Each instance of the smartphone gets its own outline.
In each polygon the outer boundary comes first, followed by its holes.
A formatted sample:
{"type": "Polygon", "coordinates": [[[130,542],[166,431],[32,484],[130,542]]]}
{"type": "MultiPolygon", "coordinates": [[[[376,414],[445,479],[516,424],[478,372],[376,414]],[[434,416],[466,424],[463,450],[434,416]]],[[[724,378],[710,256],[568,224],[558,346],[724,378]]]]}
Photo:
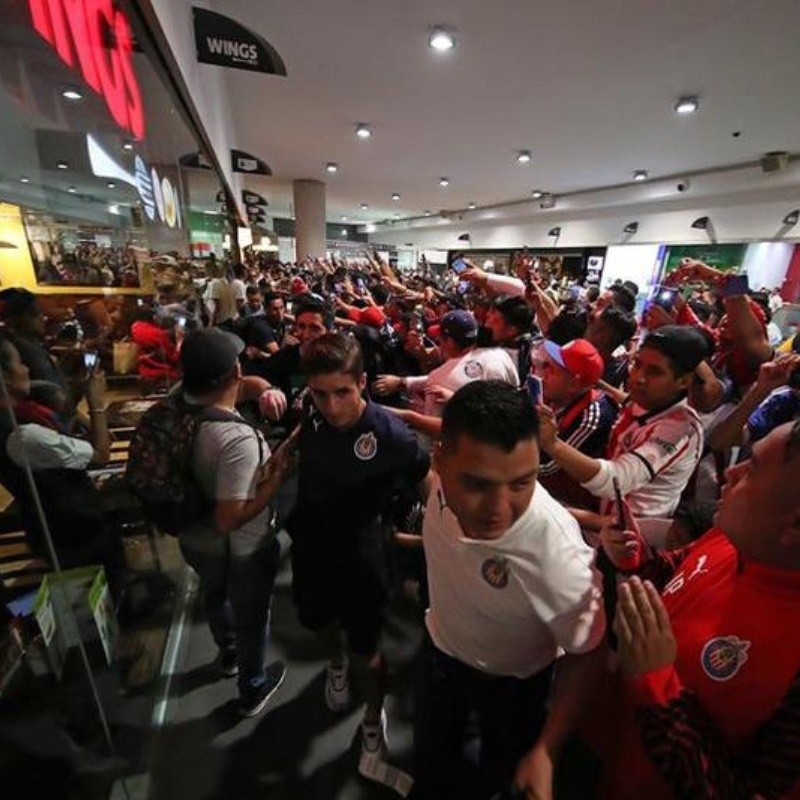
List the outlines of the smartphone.
{"type": "Polygon", "coordinates": [[[186,316],[179,316],[177,319],[177,323],[178,327],[184,329],[186,325],[186,320],[187,322],[186,316]]]}
{"type": "Polygon", "coordinates": [[[141,298],[137,298],[137,305],[140,307],[144,306],[144,300],[141,298]]]}
{"type": "Polygon", "coordinates": [[[678,289],[667,287],[662,285],[657,287],[656,293],[652,299],[652,302],[667,311],[672,311],[674,307],[678,292],[678,289]]]}
{"type": "Polygon", "coordinates": [[[533,374],[529,374],[526,380],[526,388],[534,406],[541,404],[542,400],[543,386],[542,379],[538,376],[533,374]]]}
{"type": "Polygon", "coordinates": [[[469,290],[471,285],[469,281],[459,281],[457,285],[456,290],[458,294],[462,295],[466,294],[469,290]]]}
{"type": "Polygon", "coordinates": [[[95,370],[98,360],[98,353],[95,351],[85,351],[84,354],[84,364],[87,371],[91,372],[95,370]]]}
{"type": "Polygon", "coordinates": [[[627,530],[627,521],[625,515],[625,508],[618,479],[614,477],[613,484],[617,513],[617,527],[621,530],[627,530]]]}
{"type": "Polygon", "coordinates": [[[451,267],[456,274],[458,275],[464,272],[468,267],[465,261],[462,257],[456,257],[451,264],[451,267]]]}

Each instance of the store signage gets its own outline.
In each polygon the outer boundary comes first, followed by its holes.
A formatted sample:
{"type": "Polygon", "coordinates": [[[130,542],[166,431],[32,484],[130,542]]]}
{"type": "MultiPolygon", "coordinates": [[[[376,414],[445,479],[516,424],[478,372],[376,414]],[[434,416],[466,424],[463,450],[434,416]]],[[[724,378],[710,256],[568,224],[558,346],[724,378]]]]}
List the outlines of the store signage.
{"type": "Polygon", "coordinates": [[[277,75],[286,76],[285,64],[277,51],[262,37],[227,16],[201,8],[193,7],[195,37],[198,62],[277,75]]]}
{"type": "Polygon", "coordinates": [[[124,13],[114,7],[112,0],[29,0],[29,7],[34,28],[56,51],[61,59],[72,68],[79,68],[85,82],[103,97],[115,121],[137,139],[143,139],[145,132],[145,122],[141,91],[133,67],[132,56],[133,48],[131,27],[124,13]]]}
{"type": "Polygon", "coordinates": [[[242,190],[242,196],[243,202],[248,205],[259,205],[268,206],[268,201],[260,195],[256,193],[246,190],[242,190]]]}
{"type": "Polygon", "coordinates": [[[271,169],[266,162],[251,155],[243,151],[231,149],[232,167],[233,172],[266,175],[272,175],[271,169]]]}
{"type": "Polygon", "coordinates": [[[179,163],[184,167],[200,169],[210,169],[211,165],[207,158],[200,152],[191,152],[183,155],[179,157],[179,163]]]}

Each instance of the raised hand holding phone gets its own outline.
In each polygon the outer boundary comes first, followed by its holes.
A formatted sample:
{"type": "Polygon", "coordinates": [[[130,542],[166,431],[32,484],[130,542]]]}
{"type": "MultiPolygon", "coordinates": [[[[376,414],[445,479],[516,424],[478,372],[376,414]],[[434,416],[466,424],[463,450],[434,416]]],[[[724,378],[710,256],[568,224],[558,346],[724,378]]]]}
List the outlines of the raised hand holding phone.
{"type": "Polygon", "coordinates": [[[639,532],[629,506],[622,496],[618,480],[614,478],[613,482],[615,495],[614,506],[614,511],[616,518],[615,524],[604,528],[600,533],[600,542],[607,555],[616,568],[623,571],[634,571],[640,566],[642,559],[643,541],[639,532]]]}

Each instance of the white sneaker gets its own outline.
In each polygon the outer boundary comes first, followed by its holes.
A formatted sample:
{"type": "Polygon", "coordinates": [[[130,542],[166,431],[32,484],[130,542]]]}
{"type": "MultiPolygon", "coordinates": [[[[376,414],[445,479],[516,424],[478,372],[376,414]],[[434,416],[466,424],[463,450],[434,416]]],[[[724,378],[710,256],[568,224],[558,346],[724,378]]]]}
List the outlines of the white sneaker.
{"type": "Polygon", "coordinates": [[[346,659],[340,667],[334,667],[331,661],[328,663],[325,687],[325,697],[326,703],[329,709],[335,712],[341,712],[347,709],[350,705],[351,700],[349,682],[348,671],[349,665],[346,659]]]}
{"type": "Polygon", "coordinates": [[[388,755],[387,725],[386,711],[382,709],[380,721],[377,723],[368,723],[364,720],[361,724],[362,744],[362,755],[367,756],[376,756],[382,759],[388,755]]]}

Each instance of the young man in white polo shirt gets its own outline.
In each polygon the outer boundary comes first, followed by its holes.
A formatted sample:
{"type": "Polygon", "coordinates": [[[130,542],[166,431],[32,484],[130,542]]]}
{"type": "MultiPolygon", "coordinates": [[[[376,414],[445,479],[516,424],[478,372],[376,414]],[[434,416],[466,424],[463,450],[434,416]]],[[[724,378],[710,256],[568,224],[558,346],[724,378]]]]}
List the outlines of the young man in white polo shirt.
{"type": "Polygon", "coordinates": [[[535,481],[539,465],[538,418],[526,392],[499,381],[476,381],[460,389],[445,407],[440,442],[434,453],[435,474],[427,504],[423,532],[431,601],[425,620],[428,634],[421,657],[415,709],[415,777],[420,798],[486,798],[515,784],[529,797],[551,798],[553,762],[603,667],[605,621],[599,573],[593,568],[593,552],[583,541],[576,521],[535,481]],[[481,745],[478,775],[466,771],[460,754],[469,715],[477,714],[481,745]]]}

